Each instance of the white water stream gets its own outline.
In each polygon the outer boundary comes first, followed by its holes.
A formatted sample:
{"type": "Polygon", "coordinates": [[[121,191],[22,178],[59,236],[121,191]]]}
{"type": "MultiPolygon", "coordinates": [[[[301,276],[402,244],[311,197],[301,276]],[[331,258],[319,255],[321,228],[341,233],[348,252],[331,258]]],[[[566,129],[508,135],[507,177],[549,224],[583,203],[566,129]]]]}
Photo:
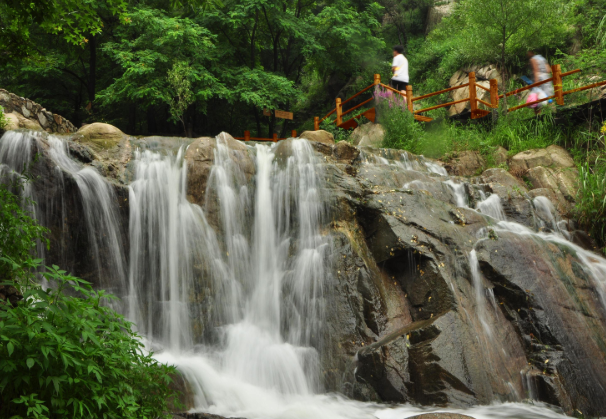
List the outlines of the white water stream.
{"type": "MultiPolygon", "coordinates": [[[[110,275],[122,282],[127,306],[124,310],[148,341],[158,360],[177,365],[184,375],[193,394],[195,410],[251,419],[352,419],[361,418],[402,419],[422,413],[442,411],[462,413],[478,419],[499,418],[561,418],[565,417],[541,405],[509,403],[463,409],[381,405],[353,401],[338,395],[323,394],[318,350],[321,346],[320,332],[324,326],[325,284],[330,271],[330,238],[327,233],[322,169],[311,147],[305,140],[292,141],[290,157],[282,162],[275,158],[276,146],[259,145],[249,151],[257,169],[252,182],[232,159],[225,140],[219,136],[206,196],[214,197],[202,208],[186,199],[187,169],[182,150],[175,156],[140,150],[135,154],[136,174],[130,188],[130,257],[127,265],[118,253],[108,253],[113,260],[110,275]]],[[[84,167],[70,159],[63,140],[50,137],[51,156],[57,165],[76,180],[82,196],[87,225],[90,231],[106,232],[90,246],[100,254],[100,248],[122,251],[112,189],[94,168],[84,167]]],[[[0,163],[15,170],[32,159],[23,146],[26,137],[18,133],[7,133],[0,144],[0,163]]],[[[501,221],[497,227],[523,235],[537,235],[546,240],[557,240],[573,246],[562,237],[533,232],[517,224],[505,222],[492,196],[478,206],[478,210],[501,221]]],[[[606,263],[590,252],[575,248],[581,259],[601,281],[606,277],[606,263]]],[[[481,275],[476,271],[474,279],[481,311],[487,309],[481,275]]],[[[448,182],[460,206],[468,205],[464,186],[448,182]]],[[[427,170],[444,176],[443,169],[426,162],[427,170]]],[[[420,163],[403,160],[401,165],[409,170],[420,163]]],[[[98,255],[99,271],[107,268],[98,255]]]]}

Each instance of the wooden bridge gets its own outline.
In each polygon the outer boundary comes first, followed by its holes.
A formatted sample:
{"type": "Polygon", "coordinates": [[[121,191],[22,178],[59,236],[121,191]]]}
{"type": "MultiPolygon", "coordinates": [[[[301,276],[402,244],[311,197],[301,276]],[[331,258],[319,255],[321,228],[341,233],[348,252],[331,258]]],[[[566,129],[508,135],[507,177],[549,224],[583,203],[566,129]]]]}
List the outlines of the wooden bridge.
{"type": "MultiPolygon", "coordinates": [[[[328,119],[331,115],[336,114],[335,120],[328,120],[339,128],[348,129],[357,127],[359,119],[363,116],[375,123],[376,118],[376,110],[374,106],[344,121],[344,117],[369,104],[374,100],[374,95],[344,112],[343,106],[373,88],[381,87],[404,98],[408,110],[413,113],[416,120],[424,122],[432,121],[432,118],[422,114],[430,111],[466,102],[470,102],[471,119],[479,119],[491,114],[490,110],[498,108],[500,99],[512,96],[553,81],[554,95],[542,99],[507,108],[507,112],[511,112],[546,101],[554,99],[556,104],[560,106],[564,105],[564,96],[578,92],[606,85],[606,80],[566,91],[563,90],[563,78],[581,72],[580,68],[562,74],[560,65],[552,65],[552,77],[542,81],[499,95],[498,90],[499,86],[497,79],[489,79],[489,88],[477,82],[475,72],[469,72],[469,82],[464,84],[435,92],[418,96],[413,96],[413,87],[408,85],[405,92],[396,90],[390,86],[381,83],[381,78],[379,74],[375,74],[373,83],[350,97],[344,101],[340,98],[336,98],[336,107],[322,118],[314,117],[314,130],[319,130],[322,122],[328,119]],[[420,109],[414,110],[415,103],[434,96],[469,87],[469,96],[466,98],[420,109]],[[478,98],[477,89],[482,89],[490,93],[490,102],[485,101],[478,98]]],[[[258,138],[250,136],[250,131],[245,131],[244,137],[234,137],[239,140],[249,141],[271,141],[276,142],[283,139],[274,134],[273,138],[258,138]]],[[[296,138],[296,131],[292,131],[292,137],[296,138]]]]}

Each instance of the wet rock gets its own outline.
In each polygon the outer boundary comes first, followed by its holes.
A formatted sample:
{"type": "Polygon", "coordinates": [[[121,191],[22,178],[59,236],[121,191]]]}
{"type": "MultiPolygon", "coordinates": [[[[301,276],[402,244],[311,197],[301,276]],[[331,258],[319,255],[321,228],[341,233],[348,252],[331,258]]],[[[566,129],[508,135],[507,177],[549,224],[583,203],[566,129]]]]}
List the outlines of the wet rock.
{"type": "Polygon", "coordinates": [[[552,145],[544,149],[536,149],[524,151],[513,156],[510,162],[510,167],[513,169],[517,169],[528,170],[540,166],[558,168],[570,168],[575,167],[574,161],[569,153],[562,147],[556,145],[552,145]]]}
{"type": "Polygon", "coordinates": [[[563,243],[538,239],[524,240],[512,233],[500,231],[498,241],[482,241],[478,246],[478,256],[483,274],[495,285],[494,293],[506,317],[516,329],[516,333],[522,338],[529,362],[552,382],[551,388],[561,390],[544,395],[544,401],[555,401],[568,411],[572,408],[585,412],[597,412],[603,409],[598,396],[606,386],[606,364],[603,353],[603,341],[606,331],[606,312],[587,273],[582,269],[570,248],[563,243]]]}
{"type": "Polygon", "coordinates": [[[331,145],[335,144],[334,140],[334,136],[329,132],[324,130],[320,130],[316,131],[304,131],[300,136],[300,137],[308,140],[322,143],[331,145]]]}
{"type": "MultiPolygon", "coordinates": [[[[554,168],[539,166],[529,169],[526,173],[526,177],[532,185],[533,189],[538,188],[551,189],[557,194],[562,196],[566,201],[573,203],[577,197],[579,177],[577,167],[563,168],[554,168]]],[[[567,205],[569,211],[573,205],[567,205]]]]}
{"type": "Polygon", "coordinates": [[[362,147],[366,146],[370,147],[377,148],[381,147],[385,133],[382,125],[374,123],[366,123],[355,128],[350,136],[350,140],[354,145],[362,147]]]}
{"type": "Polygon", "coordinates": [[[479,153],[475,151],[463,151],[446,164],[445,167],[449,174],[457,176],[472,176],[478,174],[478,171],[482,169],[485,165],[485,161],[479,153]]]}
{"type": "Polygon", "coordinates": [[[473,417],[465,415],[454,413],[441,412],[439,413],[429,413],[413,416],[407,419],[474,419],[473,417]]]}
{"type": "Polygon", "coordinates": [[[350,164],[357,159],[360,154],[359,149],[349,143],[345,141],[339,141],[333,149],[333,156],[338,162],[350,164]]]}
{"type": "Polygon", "coordinates": [[[248,148],[243,142],[236,140],[230,135],[226,133],[220,133],[217,138],[207,137],[202,137],[195,140],[188,148],[185,155],[188,171],[188,181],[187,188],[188,200],[193,203],[203,206],[205,204],[207,185],[213,164],[214,164],[217,141],[221,141],[229,147],[228,156],[236,164],[240,166],[249,178],[253,176],[255,171],[254,161],[248,153],[248,148]]]}

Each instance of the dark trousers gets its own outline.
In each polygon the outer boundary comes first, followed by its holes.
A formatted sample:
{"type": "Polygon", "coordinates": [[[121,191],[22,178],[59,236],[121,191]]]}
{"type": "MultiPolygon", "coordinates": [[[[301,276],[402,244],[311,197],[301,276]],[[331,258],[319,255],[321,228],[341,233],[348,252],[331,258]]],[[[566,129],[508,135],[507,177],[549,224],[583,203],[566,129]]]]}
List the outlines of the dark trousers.
{"type": "Polygon", "coordinates": [[[399,91],[405,91],[408,84],[407,82],[391,79],[390,82],[390,86],[399,91]]]}

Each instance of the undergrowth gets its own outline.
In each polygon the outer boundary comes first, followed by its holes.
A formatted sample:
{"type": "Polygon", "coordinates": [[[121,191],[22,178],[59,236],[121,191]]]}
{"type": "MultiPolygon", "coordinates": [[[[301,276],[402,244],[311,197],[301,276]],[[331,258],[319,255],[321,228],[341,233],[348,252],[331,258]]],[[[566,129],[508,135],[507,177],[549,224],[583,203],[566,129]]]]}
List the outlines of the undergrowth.
{"type": "Polygon", "coordinates": [[[158,363],[144,348],[140,338],[132,330],[132,325],[104,303],[113,297],[103,291],[94,291],[89,283],[70,275],[56,266],[43,267],[40,260],[32,256],[38,242],[48,243],[44,236],[49,232],[38,225],[27,209],[34,203],[22,200],[13,190],[23,185],[20,181],[12,182],[0,178],[0,286],[15,296],[15,287],[23,298],[0,299],[0,417],[13,419],[22,418],[48,419],[63,418],[129,418],[152,419],[170,417],[167,412],[179,404],[169,386],[176,368],[158,363]],[[40,284],[40,278],[44,278],[49,287],[45,290],[40,284]]]}

